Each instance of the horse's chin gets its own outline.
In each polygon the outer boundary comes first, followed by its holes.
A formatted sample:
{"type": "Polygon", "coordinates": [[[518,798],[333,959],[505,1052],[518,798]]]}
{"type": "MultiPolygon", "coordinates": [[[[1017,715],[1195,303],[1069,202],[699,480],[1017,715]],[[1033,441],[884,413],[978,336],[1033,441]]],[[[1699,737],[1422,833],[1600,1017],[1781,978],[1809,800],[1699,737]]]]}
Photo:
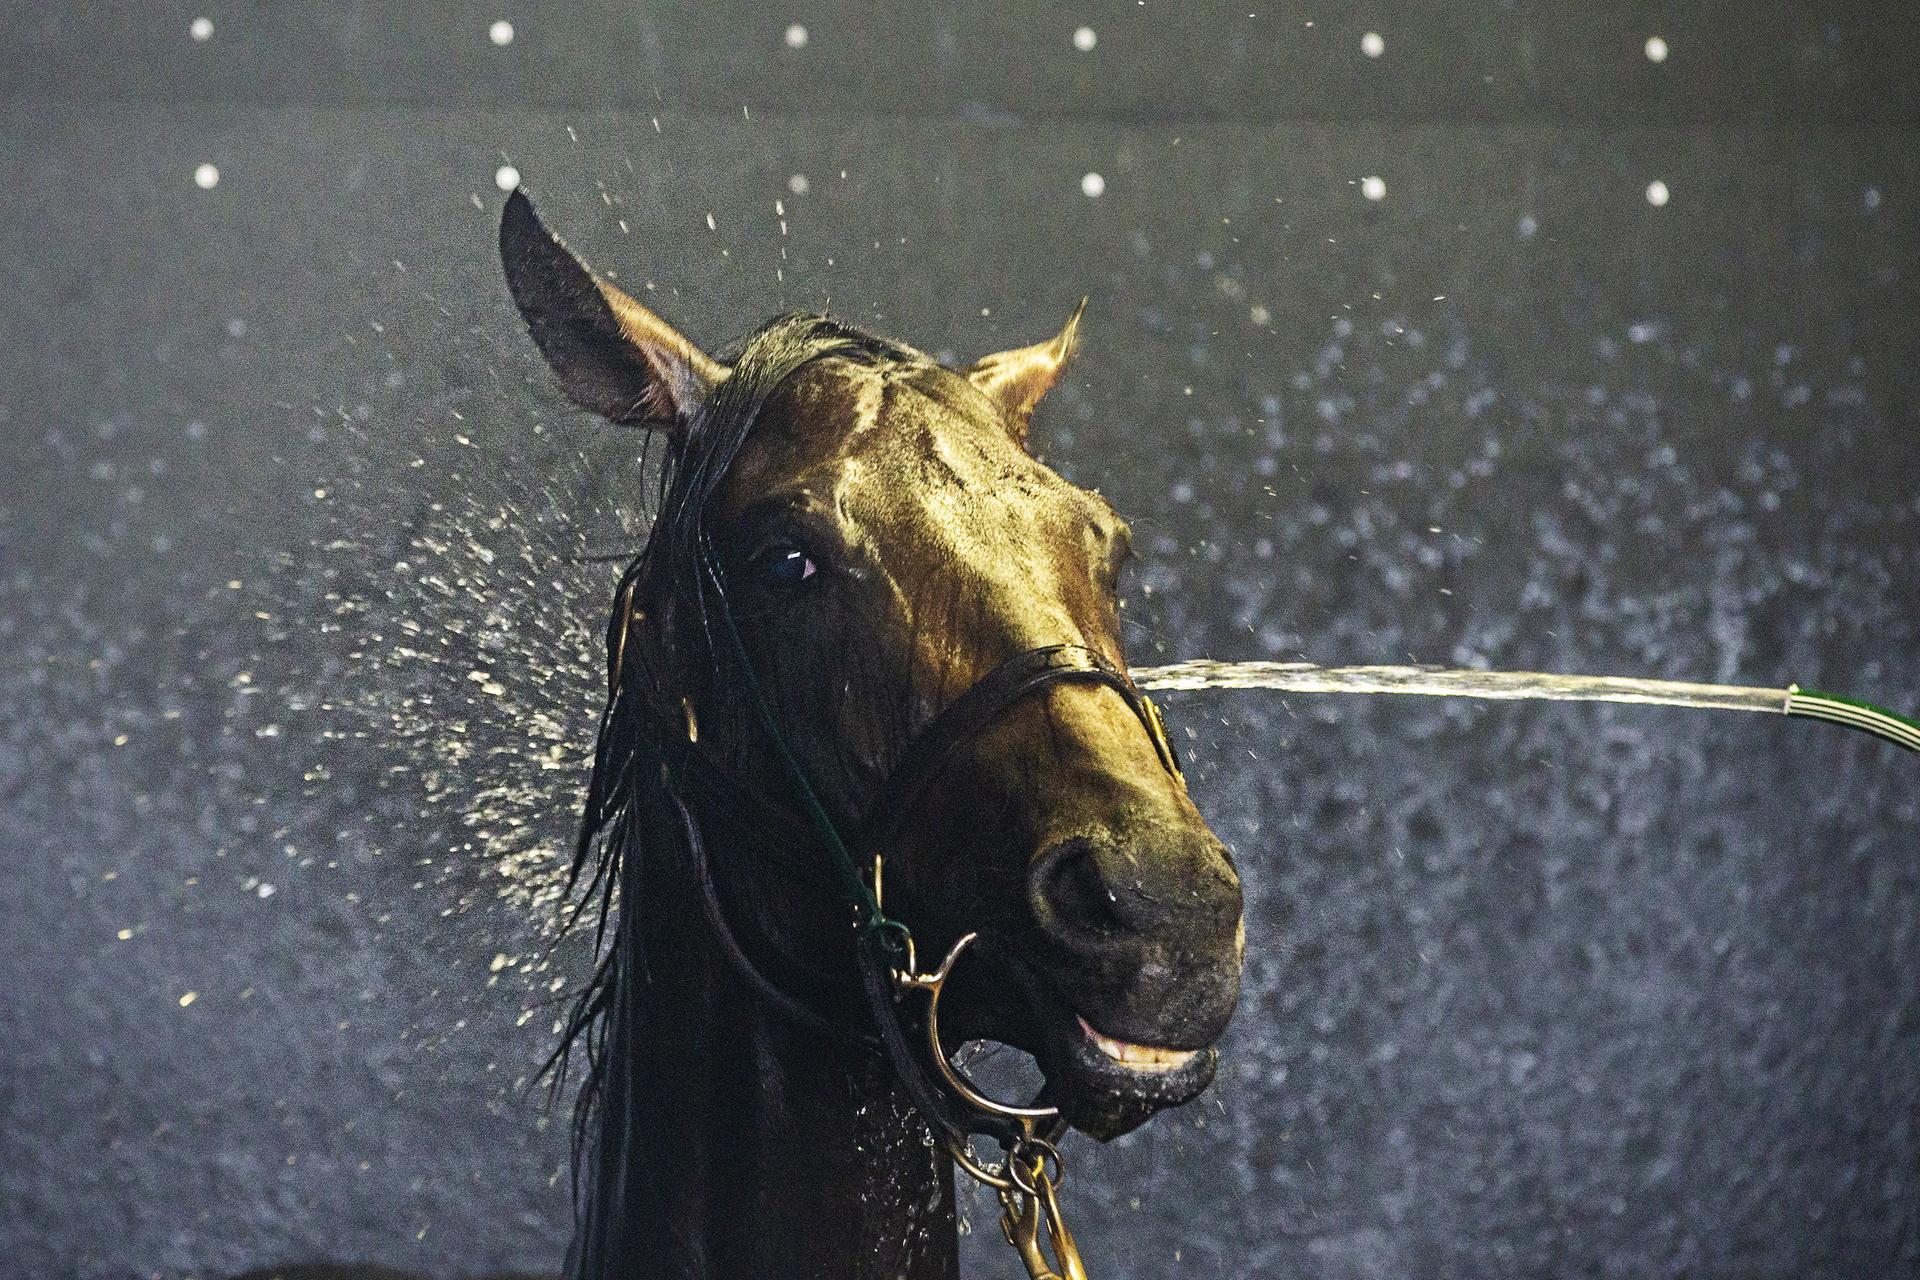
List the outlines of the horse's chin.
{"type": "Polygon", "coordinates": [[[1219,1057],[1216,1048],[1176,1051],[1124,1044],[1104,1036],[1076,1017],[1038,1057],[1048,1079],[1048,1099],[1060,1107],[1069,1124],[1103,1142],[1131,1132],[1161,1110],[1190,1102],[1213,1081],[1219,1057]]]}

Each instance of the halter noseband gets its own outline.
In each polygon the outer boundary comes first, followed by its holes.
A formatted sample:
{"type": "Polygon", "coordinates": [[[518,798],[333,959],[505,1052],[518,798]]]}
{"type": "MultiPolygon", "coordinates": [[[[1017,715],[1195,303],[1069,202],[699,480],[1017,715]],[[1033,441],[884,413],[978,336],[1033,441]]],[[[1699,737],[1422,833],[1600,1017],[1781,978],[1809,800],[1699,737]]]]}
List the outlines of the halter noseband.
{"type": "Polygon", "coordinates": [[[916,733],[885,780],[877,802],[858,830],[856,849],[874,854],[884,850],[905,823],[918,799],[962,746],[981,734],[1019,702],[1058,683],[1102,684],[1120,694],[1148,734],[1165,769],[1178,778],[1180,766],[1157,708],[1117,666],[1093,649],[1075,644],[1057,644],[1030,649],[1008,658],[979,679],[916,733]]]}

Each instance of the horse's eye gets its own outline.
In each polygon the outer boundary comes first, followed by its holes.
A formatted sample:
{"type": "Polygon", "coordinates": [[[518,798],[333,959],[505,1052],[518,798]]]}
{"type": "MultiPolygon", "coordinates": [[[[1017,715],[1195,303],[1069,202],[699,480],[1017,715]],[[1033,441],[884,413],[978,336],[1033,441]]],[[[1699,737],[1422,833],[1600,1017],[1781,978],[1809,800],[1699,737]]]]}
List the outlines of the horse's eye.
{"type": "Polygon", "coordinates": [[[797,587],[813,577],[818,571],[817,565],[802,548],[790,542],[778,542],[766,548],[755,558],[754,568],[763,581],[779,587],[797,587]]]}

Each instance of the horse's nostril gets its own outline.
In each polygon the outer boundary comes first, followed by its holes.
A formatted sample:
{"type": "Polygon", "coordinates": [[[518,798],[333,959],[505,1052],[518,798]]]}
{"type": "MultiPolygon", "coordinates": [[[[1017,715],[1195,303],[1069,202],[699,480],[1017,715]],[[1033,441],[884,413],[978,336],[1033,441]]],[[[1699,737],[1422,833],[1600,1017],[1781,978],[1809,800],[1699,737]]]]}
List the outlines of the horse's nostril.
{"type": "Polygon", "coordinates": [[[1072,931],[1108,934],[1125,929],[1125,923],[1116,910],[1116,899],[1103,876],[1091,845],[1085,840],[1072,840],[1049,850],[1037,860],[1033,873],[1034,904],[1055,924],[1072,931]]]}

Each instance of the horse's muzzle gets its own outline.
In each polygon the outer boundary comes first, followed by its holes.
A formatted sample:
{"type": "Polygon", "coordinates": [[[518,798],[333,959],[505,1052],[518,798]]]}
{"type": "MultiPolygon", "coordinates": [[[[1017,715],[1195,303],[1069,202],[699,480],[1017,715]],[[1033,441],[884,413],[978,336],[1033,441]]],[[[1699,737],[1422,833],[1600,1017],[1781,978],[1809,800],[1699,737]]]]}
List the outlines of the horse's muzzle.
{"type": "Polygon", "coordinates": [[[1039,938],[1027,958],[1042,976],[1055,1008],[1047,1018],[1041,1057],[1062,1108],[1077,1127],[1098,1137],[1111,1137],[1135,1127],[1158,1109],[1188,1101],[1212,1080],[1217,1056],[1212,1047],[1226,1028],[1239,994],[1242,890],[1224,850],[1205,827],[1172,826],[1118,838],[1104,834],[1061,841],[1034,858],[1028,878],[1028,900],[1039,938]]]}

